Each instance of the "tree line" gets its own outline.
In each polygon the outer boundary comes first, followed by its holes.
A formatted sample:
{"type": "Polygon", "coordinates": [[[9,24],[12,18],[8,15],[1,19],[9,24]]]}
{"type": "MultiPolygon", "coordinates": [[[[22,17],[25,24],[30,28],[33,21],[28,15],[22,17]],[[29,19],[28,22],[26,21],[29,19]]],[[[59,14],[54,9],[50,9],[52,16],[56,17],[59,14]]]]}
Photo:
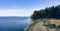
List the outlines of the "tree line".
{"type": "Polygon", "coordinates": [[[38,19],[49,18],[60,18],[60,5],[56,6],[48,7],[47,9],[47,7],[44,9],[39,10],[35,10],[31,16],[31,19],[36,20],[34,19],[38,19]]]}

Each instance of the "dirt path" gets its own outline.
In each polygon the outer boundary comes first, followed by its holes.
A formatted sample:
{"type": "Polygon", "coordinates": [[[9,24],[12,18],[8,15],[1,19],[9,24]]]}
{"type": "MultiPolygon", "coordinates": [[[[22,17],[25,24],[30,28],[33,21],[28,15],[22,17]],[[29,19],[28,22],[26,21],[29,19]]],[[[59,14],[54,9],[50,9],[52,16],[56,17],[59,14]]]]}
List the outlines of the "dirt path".
{"type": "Polygon", "coordinates": [[[32,26],[32,31],[47,31],[45,26],[42,26],[43,22],[41,22],[37,23],[33,28],[32,26]]]}
{"type": "Polygon", "coordinates": [[[30,27],[29,31],[48,31],[46,30],[53,31],[59,31],[55,29],[52,29],[48,27],[48,30],[47,27],[43,26],[43,21],[40,21],[34,25],[30,27]]]}

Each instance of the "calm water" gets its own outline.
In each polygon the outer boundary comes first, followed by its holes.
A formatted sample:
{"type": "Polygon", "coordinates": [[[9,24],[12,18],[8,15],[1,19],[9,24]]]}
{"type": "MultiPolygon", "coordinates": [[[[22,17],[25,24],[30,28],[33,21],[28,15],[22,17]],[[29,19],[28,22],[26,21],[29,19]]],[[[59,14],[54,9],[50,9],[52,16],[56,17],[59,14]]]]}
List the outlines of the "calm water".
{"type": "Polygon", "coordinates": [[[0,17],[0,31],[24,31],[24,27],[25,29],[26,27],[31,21],[29,17],[0,17]]]}

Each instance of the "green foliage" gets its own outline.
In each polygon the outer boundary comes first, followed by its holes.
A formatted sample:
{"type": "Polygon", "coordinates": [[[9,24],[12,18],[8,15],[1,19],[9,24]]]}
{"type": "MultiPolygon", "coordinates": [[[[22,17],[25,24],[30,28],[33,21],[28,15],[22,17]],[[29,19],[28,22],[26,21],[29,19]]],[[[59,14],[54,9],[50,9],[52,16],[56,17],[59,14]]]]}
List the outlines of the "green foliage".
{"type": "Polygon", "coordinates": [[[31,19],[36,20],[37,19],[48,18],[60,18],[60,5],[56,6],[54,8],[54,6],[47,8],[39,10],[40,11],[35,10],[33,14],[31,15],[31,19]]]}

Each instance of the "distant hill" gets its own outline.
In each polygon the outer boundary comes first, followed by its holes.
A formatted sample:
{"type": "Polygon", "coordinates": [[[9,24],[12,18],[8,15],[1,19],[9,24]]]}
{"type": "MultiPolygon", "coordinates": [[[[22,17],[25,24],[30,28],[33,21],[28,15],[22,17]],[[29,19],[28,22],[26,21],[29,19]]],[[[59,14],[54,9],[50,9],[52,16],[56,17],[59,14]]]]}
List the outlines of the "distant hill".
{"type": "Polygon", "coordinates": [[[31,19],[35,20],[36,19],[48,18],[60,18],[60,5],[56,6],[54,6],[43,9],[39,10],[35,10],[33,14],[31,15],[31,19]]]}

